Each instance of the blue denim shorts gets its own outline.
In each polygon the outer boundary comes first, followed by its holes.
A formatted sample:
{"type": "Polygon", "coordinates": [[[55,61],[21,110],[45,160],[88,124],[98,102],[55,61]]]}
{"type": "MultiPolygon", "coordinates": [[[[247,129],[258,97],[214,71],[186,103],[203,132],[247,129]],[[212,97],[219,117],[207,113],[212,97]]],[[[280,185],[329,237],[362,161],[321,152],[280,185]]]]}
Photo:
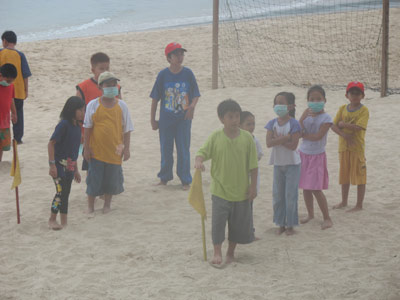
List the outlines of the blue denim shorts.
{"type": "Polygon", "coordinates": [[[92,158],[89,163],[88,174],[86,180],[87,186],[86,193],[91,196],[98,196],[106,194],[112,195],[116,195],[121,193],[124,191],[123,184],[124,179],[121,165],[112,164],[97,160],[92,158]]]}

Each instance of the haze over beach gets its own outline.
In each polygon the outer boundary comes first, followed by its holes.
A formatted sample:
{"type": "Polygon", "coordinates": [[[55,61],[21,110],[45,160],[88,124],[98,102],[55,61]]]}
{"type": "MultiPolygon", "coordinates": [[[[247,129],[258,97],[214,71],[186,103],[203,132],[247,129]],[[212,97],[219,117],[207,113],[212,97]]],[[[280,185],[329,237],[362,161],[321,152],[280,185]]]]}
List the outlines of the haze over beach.
{"type": "MultiPolygon", "coordinates": [[[[296,95],[297,119],[306,107],[306,89],[287,85],[244,88],[235,86],[216,90],[211,90],[211,24],[211,1],[200,0],[181,11],[184,19],[203,18],[202,25],[163,29],[159,26],[149,31],[138,31],[129,24],[135,1],[120,1],[121,5],[106,5],[107,1],[66,2],[52,1],[53,5],[71,5],[77,13],[59,22],[60,10],[42,7],[42,25],[32,20],[32,30],[19,28],[7,15],[0,20],[0,30],[13,29],[20,38],[17,48],[25,53],[33,74],[29,81],[30,92],[25,104],[25,128],[24,143],[18,147],[22,178],[19,188],[21,211],[21,225],[16,225],[15,194],[10,188],[12,180],[9,174],[13,152],[4,152],[0,168],[0,181],[3,189],[0,198],[0,299],[223,299],[316,299],[400,300],[400,194],[398,190],[400,162],[397,158],[400,145],[399,131],[400,95],[396,94],[381,98],[378,92],[367,89],[364,101],[370,112],[366,141],[366,153],[368,173],[366,196],[362,213],[350,214],[342,210],[329,210],[335,226],[325,231],[320,230],[321,214],[316,205],[315,219],[297,228],[298,234],[290,237],[275,235],[275,226],[272,222],[272,166],[268,165],[270,151],[265,144],[265,123],[275,117],[272,107],[274,96],[281,91],[290,91],[296,95]],[[191,153],[193,162],[195,153],[211,133],[222,126],[217,117],[216,107],[224,99],[233,98],[246,110],[254,112],[256,120],[255,136],[262,142],[264,155],[259,165],[261,181],[258,197],[254,201],[254,219],[256,234],[261,240],[248,245],[238,246],[234,263],[222,269],[215,269],[203,261],[200,217],[187,202],[187,195],[176,176],[166,187],[155,187],[160,161],[158,132],[152,130],[150,124],[150,92],[158,72],[167,65],[163,49],[171,41],[178,41],[187,49],[184,64],[192,69],[197,79],[201,94],[192,125],[191,153]],[[98,50],[107,53],[111,59],[111,70],[121,81],[123,99],[128,104],[135,127],[131,137],[131,159],[123,164],[125,192],[113,200],[113,210],[107,215],[101,214],[102,200],[97,200],[95,218],[88,219],[84,213],[87,206],[85,176],[82,171],[82,184],[73,183],[69,203],[69,227],[58,232],[49,230],[47,224],[51,201],[54,195],[54,185],[48,173],[47,144],[66,99],[76,93],[75,85],[91,76],[89,57],[98,50]],[[85,29],[50,35],[61,28],[69,28],[107,18],[103,11],[112,11],[117,8],[118,17],[85,29]],[[94,28],[107,28],[119,20],[127,26],[123,33],[100,31],[94,28]],[[95,12],[90,19],[86,14],[92,7],[95,12]],[[51,11],[54,19],[46,20],[51,11]]],[[[326,195],[330,208],[341,200],[338,178],[338,137],[330,130],[326,149],[330,182],[326,195]]],[[[153,10],[158,15],[151,20],[147,17],[140,22],[167,21],[174,12],[165,3],[184,3],[178,0],[168,1],[141,1],[143,12],[153,10]]],[[[210,163],[206,162],[203,183],[208,218],[206,223],[207,255],[212,257],[211,227],[210,163]]],[[[333,118],[340,105],[347,103],[343,90],[327,90],[326,110],[333,118]]],[[[399,48],[400,8],[391,9],[391,51],[399,48]]],[[[13,1],[8,7],[16,15],[16,5],[32,11],[40,6],[41,0],[33,7],[30,1],[13,1]]],[[[299,217],[306,214],[301,190],[299,196],[299,217]]],[[[356,187],[350,189],[349,205],[355,205],[356,187]]],[[[391,57],[396,58],[399,52],[390,52],[391,57]]],[[[330,19],[330,26],[340,26],[330,19]]]]}

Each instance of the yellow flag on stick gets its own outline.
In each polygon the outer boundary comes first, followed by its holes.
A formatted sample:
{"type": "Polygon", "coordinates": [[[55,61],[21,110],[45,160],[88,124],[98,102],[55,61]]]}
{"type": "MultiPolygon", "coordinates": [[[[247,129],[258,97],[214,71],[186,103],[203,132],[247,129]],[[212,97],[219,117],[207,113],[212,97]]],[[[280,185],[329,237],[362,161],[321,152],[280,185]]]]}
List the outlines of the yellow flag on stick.
{"type": "Polygon", "coordinates": [[[192,206],[201,216],[202,231],[203,251],[204,260],[207,261],[206,245],[205,232],[205,223],[204,221],[206,217],[206,212],[203,192],[202,187],[202,182],[201,171],[197,168],[193,177],[192,184],[190,189],[188,198],[189,202],[192,206]]]}
{"type": "Polygon", "coordinates": [[[196,211],[204,218],[206,218],[206,212],[204,198],[202,187],[202,180],[201,171],[198,169],[196,169],[192,182],[188,198],[189,202],[196,211]]]}
{"type": "Polygon", "coordinates": [[[17,151],[17,143],[14,139],[13,141],[14,157],[12,162],[10,174],[13,178],[14,177],[11,188],[12,189],[16,188],[21,182],[21,176],[19,162],[17,151]]]}

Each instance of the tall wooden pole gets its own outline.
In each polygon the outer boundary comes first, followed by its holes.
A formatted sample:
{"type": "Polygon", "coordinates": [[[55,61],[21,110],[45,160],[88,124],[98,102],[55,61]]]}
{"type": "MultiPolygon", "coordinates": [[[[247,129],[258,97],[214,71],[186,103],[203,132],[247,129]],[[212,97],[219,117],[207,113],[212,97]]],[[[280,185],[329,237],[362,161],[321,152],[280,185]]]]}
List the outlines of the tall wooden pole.
{"type": "Polygon", "coordinates": [[[213,0],[213,23],[212,44],[212,89],[217,89],[218,87],[218,59],[219,61],[218,54],[218,37],[219,15],[219,0],[213,0]]]}
{"type": "Polygon", "coordinates": [[[388,81],[388,60],[389,38],[389,0],[383,0],[383,4],[382,9],[383,12],[382,17],[382,50],[381,73],[381,97],[385,97],[387,95],[388,81]]]}

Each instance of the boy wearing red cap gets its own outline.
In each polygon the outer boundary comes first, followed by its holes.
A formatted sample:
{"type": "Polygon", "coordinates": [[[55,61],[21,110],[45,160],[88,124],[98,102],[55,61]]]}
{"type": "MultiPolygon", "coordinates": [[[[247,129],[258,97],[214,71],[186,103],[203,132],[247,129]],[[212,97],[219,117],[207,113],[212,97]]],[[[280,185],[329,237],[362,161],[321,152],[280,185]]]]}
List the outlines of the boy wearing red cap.
{"type": "Polygon", "coordinates": [[[178,43],[173,42],[167,45],[165,49],[165,54],[170,66],[160,71],[158,75],[150,95],[152,102],[150,115],[152,130],[159,130],[160,145],[161,151],[161,167],[158,176],[161,179],[159,185],[166,185],[168,181],[173,179],[173,149],[175,141],[177,151],[177,174],[181,181],[184,190],[188,189],[192,181],[190,170],[190,148],[191,126],[195,107],[199,99],[200,95],[196,79],[193,73],[189,68],[182,66],[185,49],[178,43]],[[157,107],[160,101],[160,113],[158,122],[155,118],[157,107]]]}
{"type": "Polygon", "coordinates": [[[365,139],[365,134],[369,117],[369,110],[360,102],[364,97],[364,85],[360,82],[354,81],[349,83],[346,89],[346,97],[351,103],[340,107],[333,122],[332,130],[339,135],[339,153],[340,167],[339,182],[342,188],[342,202],[332,208],[341,208],[347,206],[350,184],[357,185],[357,204],[348,212],[360,211],[362,207],[365,194],[366,178],[365,139]]]}

